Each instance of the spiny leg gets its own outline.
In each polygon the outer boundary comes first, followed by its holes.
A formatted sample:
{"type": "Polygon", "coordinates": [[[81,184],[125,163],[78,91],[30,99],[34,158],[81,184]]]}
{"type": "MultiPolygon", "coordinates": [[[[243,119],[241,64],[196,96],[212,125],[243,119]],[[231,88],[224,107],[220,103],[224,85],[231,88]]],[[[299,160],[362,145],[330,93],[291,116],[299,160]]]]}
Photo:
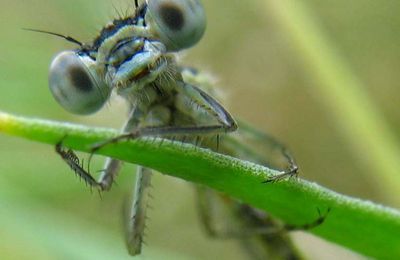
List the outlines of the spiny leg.
{"type": "Polygon", "coordinates": [[[240,244],[248,253],[251,259],[300,259],[298,252],[285,231],[280,224],[273,219],[269,217],[266,213],[231,199],[220,197],[222,196],[209,188],[201,187],[197,187],[200,219],[205,229],[210,236],[214,238],[229,239],[236,239],[240,244]],[[264,233],[268,227],[268,232],[265,234],[258,231],[262,228],[264,233]],[[221,215],[221,208],[225,209],[221,215]]]}
{"type": "MultiPolygon", "coordinates": [[[[222,209],[222,207],[218,205],[215,205],[217,200],[221,198],[216,192],[206,187],[197,185],[196,184],[197,203],[200,220],[206,232],[210,237],[219,238],[226,238],[235,237],[239,233],[237,229],[233,230],[231,226],[226,225],[226,226],[221,227],[217,225],[217,216],[216,209],[222,209]]],[[[224,220],[224,224],[226,223],[224,220]]]]}
{"type": "Polygon", "coordinates": [[[312,222],[301,225],[290,225],[286,224],[284,227],[286,230],[291,231],[296,231],[309,230],[314,228],[322,224],[323,224],[331,210],[331,208],[328,208],[325,213],[321,213],[320,209],[318,208],[317,207],[318,216],[319,217],[312,222]]]}
{"type": "MultiPolygon", "coordinates": [[[[231,201],[232,206],[236,206],[236,214],[242,221],[246,221],[247,225],[241,225],[217,227],[216,223],[217,221],[214,206],[213,208],[214,200],[220,199],[220,196],[214,191],[208,188],[197,186],[198,203],[200,218],[208,234],[213,237],[222,238],[242,238],[247,236],[262,235],[275,235],[287,231],[294,231],[309,230],[323,224],[331,209],[329,207],[323,215],[318,207],[317,210],[318,218],[311,222],[300,225],[279,224],[262,211],[244,204],[233,201],[231,201]]],[[[223,223],[227,223],[226,218],[225,217],[223,223]]]]}
{"type": "Polygon", "coordinates": [[[264,212],[239,202],[231,201],[230,206],[235,214],[223,215],[216,215],[214,210],[221,207],[213,207],[214,200],[218,199],[222,202],[226,202],[225,198],[221,200],[221,196],[214,191],[204,187],[198,187],[198,197],[200,218],[207,232],[211,237],[227,239],[235,237],[251,256],[251,259],[303,259],[288,235],[288,231],[305,230],[311,229],[322,224],[325,220],[330,210],[329,208],[324,215],[317,208],[319,216],[315,221],[301,225],[283,225],[270,217],[264,212]],[[224,225],[217,225],[217,217],[221,219],[220,223],[224,225]]]}
{"type": "Polygon", "coordinates": [[[268,178],[268,179],[262,182],[265,183],[276,182],[288,178],[297,177],[299,169],[293,157],[285,146],[272,136],[264,132],[262,132],[244,122],[239,121],[239,135],[242,140],[238,142],[234,137],[227,139],[228,144],[233,145],[235,149],[241,151],[241,157],[246,157],[243,159],[247,159],[256,163],[264,165],[270,168],[278,168],[271,164],[271,158],[265,158],[270,156],[272,152],[278,151],[282,163],[285,162],[286,166],[284,170],[279,174],[268,178]],[[252,147],[253,146],[257,147],[264,152],[262,154],[252,147]]]}
{"type": "Polygon", "coordinates": [[[262,226],[257,228],[252,231],[249,233],[264,235],[274,234],[285,231],[304,231],[312,229],[324,223],[324,222],[331,210],[331,208],[328,208],[326,212],[322,214],[319,208],[317,208],[318,216],[314,221],[300,225],[294,225],[286,224],[278,226],[262,226]]]}
{"type": "Polygon", "coordinates": [[[275,234],[283,231],[283,227],[272,221],[272,219],[265,213],[259,211],[244,204],[239,203],[229,198],[222,198],[220,194],[208,188],[201,186],[197,186],[197,199],[200,219],[208,235],[215,238],[227,239],[232,238],[242,239],[243,238],[260,234],[259,230],[262,229],[264,233],[267,226],[268,228],[268,234],[275,234]],[[262,219],[262,224],[259,223],[255,224],[256,221],[251,221],[251,223],[244,223],[249,221],[248,220],[256,211],[261,214],[256,218],[262,219]],[[231,210],[225,210],[223,216],[219,211],[223,208],[231,208],[231,210]],[[217,225],[219,221],[222,225],[217,225]],[[220,221],[217,219],[224,219],[220,221]]]}
{"type": "Polygon", "coordinates": [[[264,181],[261,183],[273,183],[278,182],[285,179],[289,178],[290,179],[294,177],[295,178],[297,178],[299,173],[298,172],[298,166],[296,165],[289,167],[289,170],[281,172],[280,174],[272,176],[268,178],[264,181]]]}
{"type": "MultiPolygon", "coordinates": [[[[122,162],[116,159],[111,158],[107,158],[104,165],[102,173],[98,181],[101,185],[102,190],[109,190],[114,182],[114,181],[120,170],[122,162]]],[[[131,110],[128,121],[127,121],[122,130],[122,133],[130,132],[138,126],[143,113],[139,108],[135,107],[136,108],[131,108],[131,110]]],[[[94,149],[93,152],[98,149],[94,149]]]]}
{"type": "Polygon", "coordinates": [[[118,173],[120,169],[121,163],[120,161],[112,158],[107,158],[104,169],[99,181],[96,181],[89,171],[89,167],[91,159],[93,154],[91,154],[88,165],[88,170],[84,170],[83,159],[81,163],[78,157],[72,149],[65,150],[62,145],[62,141],[56,144],[55,149],[56,151],[61,157],[70,167],[74,172],[80,179],[84,180],[85,184],[89,185],[90,187],[94,187],[99,189],[99,191],[109,190],[113,182],[115,177],[118,173]]]}
{"type": "Polygon", "coordinates": [[[56,144],[55,148],[56,152],[60,155],[62,159],[66,162],[79,178],[83,179],[85,183],[91,187],[100,188],[101,188],[101,185],[92,177],[90,173],[83,168],[83,161],[81,164],[77,155],[71,149],[65,150],[62,145],[62,141],[61,141],[56,144]]]}
{"type": "MultiPolygon", "coordinates": [[[[117,142],[123,139],[132,139],[144,136],[177,136],[205,134],[217,134],[236,130],[236,123],[226,110],[215,100],[201,90],[193,86],[185,85],[183,82],[180,89],[182,95],[190,97],[194,103],[200,104],[202,109],[209,113],[217,123],[209,125],[178,126],[167,126],[163,125],[155,126],[139,126],[139,124],[127,124],[135,129],[103,143],[98,144],[93,147],[94,151],[108,144],[117,142]]],[[[140,253],[145,225],[146,209],[149,196],[150,176],[150,170],[139,166],[136,181],[132,212],[128,222],[127,243],[130,254],[135,255],[140,253]]],[[[139,111],[137,115],[132,115],[130,119],[143,119],[144,111],[136,110],[132,112],[139,111]]],[[[108,173],[107,176],[114,176],[115,174],[108,173]]]]}
{"type": "MultiPolygon", "coordinates": [[[[267,180],[263,181],[263,183],[271,183],[278,182],[285,179],[289,178],[293,178],[293,177],[297,178],[299,173],[298,171],[299,169],[297,165],[294,160],[294,157],[290,155],[287,149],[283,146],[281,146],[281,150],[282,154],[287,160],[289,164],[288,168],[289,169],[284,171],[279,174],[268,178],[267,180]]],[[[282,144],[277,143],[280,145],[282,144]]]]}
{"type": "Polygon", "coordinates": [[[181,125],[164,126],[138,127],[130,132],[121,135],[101,143],[94,145],[92,149],[93,152],[109,144],[115,143],[127,139],[134,139],[146,136],[181,136],[185,135],[190,136],[215,134],[216,135],[223,133],[231,132],[237,130],[237,125],[233,118],[222,105],[221,105],[212,97],[197,87],[182,82],[178,82],[177,85],[180,95],[190,99],[192,103],[197,105],[207,113],[210,115],[211,119],[216,120],[216,123],[208,125],[199,125],[179,126],[181,125]]]}
{"type": "Polygon", "coordinates": [[[145,227],[146,217],[146,213],[150,197],[151,178],[152,174],[151,170],[147,168],[141,166],[137,166],[136,182],[133,197],[132,203],[131,204],[132,206],[130,214],[126,224],[126,241],[129,253],[134,256],[140,254],[142,246],[145,227]]]}
{"type": "Polygon", "coordinates": [[[106,158],[102,172],[98,181],[101,186],[102,190],[110,190],[111,187],[115,180],[115,178],[118,174],[121,168],[122,164],[122,162],[116,159],[110,158],[106,158]]]}
{"type": "MultiPolygon", "coordinates": [[[[246,123],[239,120],[238,123],[239,127],[238,135],[222,136],[223,140],[221,143],[222,152],[244,159],[247,159],[253,162],[264,165],[270,168],[281,168],[279,167],[274,167],[265,161],[266,158],[272,150],[279,150],[280,155],[287,165],[283,171],[279,174],[266,180],[265,182],[270,182],[279,181],[283,179],[297,176],[298,172],[298,167],[296,164],[294,159],[286,148],[286,147],[273,137],[262,131],[256,129],[246,123]],[[265,148],[267,149],[267,153],[258,153],[252,146],[260,146],[261,150],[265,148]],[[232,152],[226,151],[227,141],[230,149],[234,151],[232,152]],[[241,155],[235,156],[239,148],[241,155]],[[242,141],[244,136],[245,142],[242,141]]],[[[203,90],[206,89],[208,93],[213,93],[213,95],[218,96],[215,90],[213,78],[206,74],[202,73],[195,69],[190,67],[180,67],[180,69],[184,79],[195,85],[200,85],[203,90]]],[[[219,145],[219,135],[217,135],[217,152],[219,145]]],[[[188,108],[183,110],[191,111],[188,108]]]]}
{"type": "MultiPolygon", "coordinates": [[[[163,127],[165,126],[145,127],[139,127],[135,130],[129,133],[122,134],[116,137],[95,145],[92,148],[92,153],[105,146],[109,144],[115,143],[125,139],[136,139],[140,137],[153,136],[167,136],[176,135],[178,136],[193,135],[210,134],[215,133],[217,134],[224,130],[224,126],[215,125],[213,126],[171,126],[163,127]]],[[[101,185],[102,190],[109,190],[115,178],[119,171],[121,162],[117,160],[113,159],[108,159],[106,162],[105,168],[99,182],[101,185]]]]}

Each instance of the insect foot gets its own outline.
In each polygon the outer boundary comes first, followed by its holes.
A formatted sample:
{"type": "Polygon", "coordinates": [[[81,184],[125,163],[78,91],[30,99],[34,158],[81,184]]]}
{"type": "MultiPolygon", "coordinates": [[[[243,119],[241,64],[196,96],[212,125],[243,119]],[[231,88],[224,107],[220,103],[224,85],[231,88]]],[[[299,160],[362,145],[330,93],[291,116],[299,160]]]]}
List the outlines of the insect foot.
{"type": "Polygon", "coordinates": [[[80,160],[73,150],[69,149],[64,149],[63,145],[61,140],[60,142],[56,144],[55,149],[56,151],[60,156],[68,165],[74,172],[78,177],[84,181],[86,185],[91,186],[89,187],[101,188],[101,185],[93,178],[89,172],[85,170],[83,164],[83,159],[81,162],[80,160]]]}
{"type": "Polygon", "coordinates": [[[273,176],[270,177],[261,183],[275,183],[286,179],[297,178],[299,173],[299,169],[297,165],[292,165],[289,170],[285,171],[280,174],[273,176]]]}
{"type": "Polygon", "coordinates": [[[323,224],[331,210],[331,208],[328,208],[326,212],[323,215],[321,212],[319,208],[317,208],[318,213],[319,217],[314,221],[310,223],[305,223],[307,224],[296,226],[298,225],[285,225],[285,229],[289,231],[304,230],[309,230],[314,228],[318,226],[323,224]]]}

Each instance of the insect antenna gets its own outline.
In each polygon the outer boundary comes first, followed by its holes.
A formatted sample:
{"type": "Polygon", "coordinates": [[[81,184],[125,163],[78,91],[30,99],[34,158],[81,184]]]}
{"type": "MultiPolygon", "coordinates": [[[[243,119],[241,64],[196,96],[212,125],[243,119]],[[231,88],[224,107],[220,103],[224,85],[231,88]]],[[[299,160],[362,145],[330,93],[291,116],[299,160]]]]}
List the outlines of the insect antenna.
{"type": "Polygon", "coordinates": [[[81,42],[72,37],[64,35],[57,33],[42,30],[27,28],[22,28],[23,30],[35,32],[46,34],[47,34],[59,37],[64,39],[75,44],[80,45],[78,46],[83,47],[84,44],[81,42]]]}

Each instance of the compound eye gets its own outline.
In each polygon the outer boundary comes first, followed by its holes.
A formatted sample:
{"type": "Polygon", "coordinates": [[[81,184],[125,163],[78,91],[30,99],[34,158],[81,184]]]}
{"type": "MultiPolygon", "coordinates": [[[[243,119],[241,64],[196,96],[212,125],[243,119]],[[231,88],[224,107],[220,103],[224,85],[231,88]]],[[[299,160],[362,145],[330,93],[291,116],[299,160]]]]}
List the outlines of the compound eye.
{"type": "Polygon", "coordinates": [[[49,87],[54,97],[61,106],[68,111],[76,114],[80,114],[84,115],[93,113],[99,110],[106,102],[110,94],[111,90],[100,78],[96,73],[94,69],[94,62],[89,56],[82,56],[73,51],[65,51],[57,55],[53,60],[50,67],[49,80],[49,87]]]}
{"type": "Polygon", "coordinates": [[[166,46],[169,51],[174,51],[191,47],[199,41],[204,33],[206,25],[206,19],[204,10],[199,0],[147,0],[148,8],[146,18],[151,28],[154,32],[166,46]]]}

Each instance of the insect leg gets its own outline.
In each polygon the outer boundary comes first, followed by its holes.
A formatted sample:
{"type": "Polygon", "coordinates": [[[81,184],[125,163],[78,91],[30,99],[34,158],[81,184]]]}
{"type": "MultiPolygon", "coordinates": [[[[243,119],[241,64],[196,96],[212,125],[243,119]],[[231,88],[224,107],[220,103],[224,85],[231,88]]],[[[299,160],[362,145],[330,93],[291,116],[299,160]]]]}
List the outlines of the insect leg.
{"type": "MultiPolygon", "coordinates": [[[[220,194],[208,188],[200,186],[197,186],[198,204],[200,219],[206,231],[211,237],[227,239],[228,238],[242,238],[257,235],[275,235],[288,229],[276,222],[265,213],[249,206],[245,204],[239,203],[230,198],[222,198],[220,194]],[[230,210],[222,212],[218,212],[225,207],[230,210]],[[223,219],[223,221],[218,221],[218,219],[223,219]],[[233,212],[229,209],[234,209],[233,212]]],[[[293,226],[290,230],[295,230],[298,228],[293,226]]]]}
{"type": "Polygon", "coordinates": [[[90,174],[90,173],[83,168],[83,163],[81,164],[79,159],[75,153],[71,149],[65,150],[62,145],[62,141],[58,142],[55,147],[56,152],[60,155],[62,159],[66,162],[79,178],[83,179],[86,184],[92,187],[99,187],[100,189],[100,183],[97,182],[90,174]]]}
{"type": "MultiPolygon", "coordinates": [[[[99,179],[99,183],[100,183],[103,190],[109,190],[111,187],[121,167],[122,162],[118,160],[110,158],[107,158],[105,163],[103,172],[99,179]]],[[[123,128],[122,133],[126,133],[132,131],[132,129],[134,129],[139,125],[139,121],[142,115],[142,111],[136,107],[135,107],[131,109],[130,115],[128,120],[123,128]]]]}
{"type": "Polygon", "coordinates": [[[302,259],[297,249],[288,235],[288,231],[308,230],[322,224],[330,211],[330,208],[323,215],[318,209],[318,218],[311,222],[301,225],[296,225],[282,224],[271,217],[266,213],[260,210],[238,202],[232,199],[222,197],[214,191],[205,187],[198,186],[197,189],[199,215],[202,223],[208,235],[214,238],[219,238],[223,239],[236,238],[247,251],[251,255],[251,259],[302,259]],[[228,208],[224,211],[221,213],[222,208],[228,208]]]}
{"type": "Polygon", "coordinates": [[[284,179],[288,178],[297,177],[298,175],[298,169],[299,169],[293,158],[289,153],[286,148],[282,146],[282,153],[289,163],[288,170],[286,170],[279,174],[268,178],[267,180],[263,181],[263,183],[270,183],[277,182],[284,179]]]}
{"type": "Polygon", "coordinates": [[[314,228],[324,223],[324,222],[331,210],[331,208],[328,208],[325,213],[321,213],[320,209],[318,208],[317,207],[318,216],[319,214],[318,218],[313,221],[314,222],[304,224],[302,225],[289,225],[287,224],[283,227],[287,230],[290,231],[294,231],[309,230],[314,228]]]}
{"type": "Polygon", "coordinates": [[[126,225],[126,241],[129,253],[133,256],[141,253],[144,232],[145,228],[146,214],[148,204],[150,197],[151,178],[152,174],[151,170],[142,166],[138,166],[137,170],[136,181],[133,198],[131,211],[128,219],[126,225]]]}
{"type": "Polygon", "coordinates": [[[104,169],[101,174],[98,182],[102,185],[101,186],[102,190],[110,190],[111,187],[113,183],[121,168],[122,162],[116,159],[110,158],[106,158],[106,160],[104,164],[104,169]]]}
{"type": "Polygon", "coordinates": [[[216,193],[208,188],[201,186],[196,186],[198,209],[200,220],[204,227],[207,234],[212,237],[219,238],[225,238],[234,236],[232,231],[228,226],[222,227],[217,227],[216,213],[215,210],[216,209],[215,204],[215,200],[219,198],[216,193]]]}
{"type": "Polygon", "coordinates": [[[229,198],[222,197],[213,190],[203,187],[197,187],[198,202],[200,219],[208,235],[214,238],[229,239],[236,239],[244,249],[248,252],[252,259],[300,259],[299,255],[296,248],[291,241],[285,229],[277,222],[266,214],[266,213],[241,203],[229,198]]]}
{"type": "MultiPolygon", "coordinates": [[[[317,207],[318,217],[314,221],[300,225],[280,224],[272,219],[272,218],[262,211],[244,204],[231,200],[225,199],[224,204],[228,201],[235,210],[235,214],[230,217],[239,217],[242,223],[236,223],[235,225],[217,226],[216,224],[217,220],[215,212],[216,200],[221,200],[220,196],[213,190],[203,187],[198,186],[197,189],[200,218],[208,234],[213,237],[224,238],[242,238],[247,236],[262,235],[275,235],[287,231],[293,231],[310,230],[322,224],[325,220],[331,209],[329,208],[323,215],[317,207]]],[[[223,223],[228,223],[226,216],[225,215],[223,223]]]]}
{"type": "MultiPolygon", "coordinates": [[[[136,138],[142,136],[146,136],[183,135],[201,135],[218,134],[232,132],[237,129],[237,125],[235,121],[228,111],[212,97],[202,90],[192,85],[182,82],[177,82],[177,89],[179,93],[178,95],[177,102],[181,100],[179,97],[183,97],[188,100],[193,104],[198,106],[203,111],[208,114],[209,121],[215,120],[215,123],[207,124],[200,124],[184,126],[160,126],[139,128],[131,133],[121,137],[122,139],[127,138],[136,138]]],[[[183,113],[187,112],[188,107],[181,104],[176,104],[177,108],[181,110],[183,113]]],[[[191,111],[188,112],[190,115],[191,111]]]]}
{"type": "Polygon", "coordinates": [[[270,160],[278,155],[283,164],[286,164],[285,169],[279,174],[265,180],[264,183],[275,182],[288,178],[297,177],[298,173],[298,167],[293,157],[285,146],[273,137],[266,133],[258,130],[243,122],[239,121],[240,132],[238,130],[240,137],[239,142],[235,141],[233,137],[227,137],[225,141],[235,146],[233,153],[237,153],[242,150],[240,158],[241,157],[245,156],[245,159],[261,164],[274,169],[282,167],[284,165],[277,166],[270,160]],[[252,146],[261,151],[263,152],[257,152],[252,146]]]}
{"type": "MultiPolygon", "coordinates": [[[[190,99],[193,104],[197,104],[204,112],[208,114],[210,121],[214,120],[216,123],[182,126],[178,125],[166,126],[151,126],[139,127],[128,133],[116,137],[99,144],[93,146],[92,151],[95,151],[109,144],[114,143],[126,139],[134,139],[145,136],[163,136],[180,135],[178,136],[187,135],[208,135],[225,133],[234,131],[237,129],[237,125],[235,121],[228,111],[213,98],[199,88],[183,82],[177,82],[177,89],[180,95],[188,99],[190,99]]],[[[183,113],[186,107],[177,107],[181,109],[183,113]]]]}

